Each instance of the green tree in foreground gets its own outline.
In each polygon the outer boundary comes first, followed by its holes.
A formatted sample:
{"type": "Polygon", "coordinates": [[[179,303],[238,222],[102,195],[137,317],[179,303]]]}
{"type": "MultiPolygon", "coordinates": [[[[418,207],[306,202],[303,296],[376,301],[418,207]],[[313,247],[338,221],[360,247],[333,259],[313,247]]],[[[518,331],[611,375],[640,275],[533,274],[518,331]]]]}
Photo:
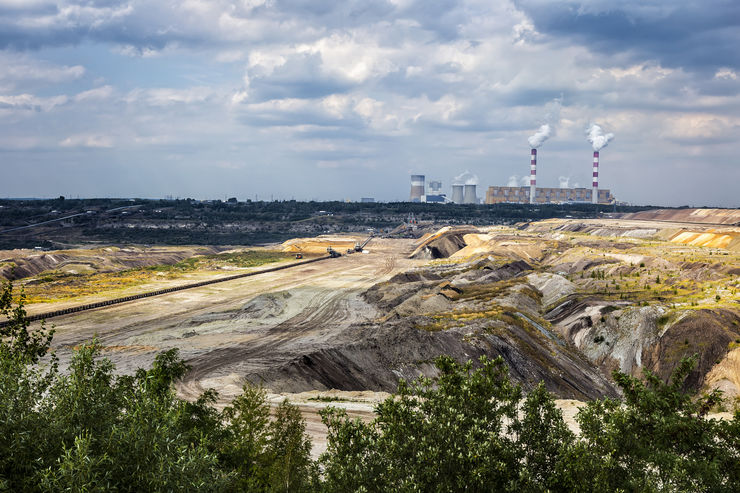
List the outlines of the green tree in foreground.
{"type": "Polygon", "coordinates": [[[328,408],[321,415],[329,430],[328,451],[319,459],[324,469],[323,483],[328,491],[599,491],[740,491],[740,413],[730,421],[707,419],[706,412],[719,401],[717,392],[695,399],[681,389],[684,380],[695,363],[694,358],[682,361],[668,384],[647,371],[645,382],[616,371],[614,376],[625,397],[623,402],[608,399],[591,401],[576,416],[582,432],[577,437],[567,427],[549,392],[540,384],[523,399],[521,389],[510,382],[502,359],[481,359],[478,370],[443,356],[436,361],[440,377],[433,379],[421,378],[409,385],[402,382],[398,394],[377,406],[377,418],[370,423],[349,419],[343,411],[328,408]]]}

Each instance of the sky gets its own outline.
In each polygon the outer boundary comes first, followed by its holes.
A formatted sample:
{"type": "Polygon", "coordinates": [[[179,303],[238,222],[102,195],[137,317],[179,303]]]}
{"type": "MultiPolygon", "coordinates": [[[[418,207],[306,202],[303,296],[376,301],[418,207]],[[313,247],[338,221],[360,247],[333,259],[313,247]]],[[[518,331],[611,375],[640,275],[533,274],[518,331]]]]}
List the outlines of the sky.
{"type": "Polygon", "coordinates": [[[479,197],[492,185],[522,184],[529,171],[529,138],[549,124],[548,139],[538,148],[538,186],[590,186],[593,149],[585,133],[592,123],[615,136],[601,152],[600,183],[621,201],[637,204],[740,207],[740,3],[736,0],[559,0],[86,0],[0,0],[0,197],[171,197],[303,200],[409,200],[410,173],[441,181],[448,194],[455,176],[477,177],[479,197]]]}

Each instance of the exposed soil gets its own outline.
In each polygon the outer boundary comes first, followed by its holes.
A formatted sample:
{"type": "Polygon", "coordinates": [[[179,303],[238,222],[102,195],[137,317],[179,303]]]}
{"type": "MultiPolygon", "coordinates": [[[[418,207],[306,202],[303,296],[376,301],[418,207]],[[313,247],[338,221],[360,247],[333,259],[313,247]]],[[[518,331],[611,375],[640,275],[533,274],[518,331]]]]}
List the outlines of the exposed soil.
{"type": "Polygon", "coordinates": [[[95,272],[115,272],[127,269],[160,265],[171,265],[192,256],[216,253],[225,249],[216,247],[155,247],[151,248],[133,247],[104,247],[106,248],[63,250],[48,252],[38,252],[31,250],[0,250],[0,279],[15,280],[38,275],[44,272],[53,270],[70,274],[87,274],[95,272]]]}
{"type": "MultiPolygon", "coordinates": [[[[179,394],[192,400],[208,387],[218,389],[222,406],[240,393],[244,383],[261,384],[275,395],[308,392],[394,392],[399,379],[435,375],[434,358],[445,353],[461,361],[501,356],[509,366],[512,379],[527,389],[541,381],[560,398],[583,400],[618,395],[608,375],[616,369],[639,376],[647,368],[666,379],[682,356],[699,353],[699,363],[687,382],[688,389],[719,387],[737,395],[740,370],[734,344],[740,344],[740,262],[737,252],[678,244],[660,238],[661,223],[602,220],[584,225],[583,221],[545,221],[512,228],[444,228],[419,240],[374,238],[367,247],[369,254],[357,253],[280,271],[58,318],[54,344],[63,365],[67,363],[74,347],[96,335],[120,371],[129,373],[150,363],[159,351],[177,347],[193,369],[178,387],[179,394]]],[[[354,245],[358,236],[293,241],[288,245],[300,251],[327,249],[325,243],[354,245]]],[[[356,412],[367,420],[372,414],[365,402],[356,412]]],[[[315,413],[318,404],[305,403],[302,412],[315,413]]],[[[322,428],[314,414],[311,427],[322,428]]]]}

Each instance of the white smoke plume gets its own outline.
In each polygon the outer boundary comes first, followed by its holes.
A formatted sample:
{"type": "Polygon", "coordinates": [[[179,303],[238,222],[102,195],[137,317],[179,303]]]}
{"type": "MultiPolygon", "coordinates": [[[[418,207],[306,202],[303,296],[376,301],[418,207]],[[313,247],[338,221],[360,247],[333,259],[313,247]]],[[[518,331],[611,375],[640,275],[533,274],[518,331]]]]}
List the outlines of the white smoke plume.
{"type": "Polygon", "coordinates": [[[529,137],[528,141],[531,148],[537,148],[541,146],[552,134],[553,130],[551,124],[543,124],[536,133],[529,137]]]}
{"type": "Polygon", "coordinates": [[[480,184],[477,175],[471,173],[471,172],[467,170],[453,179],[453,184],[476,185],[480,184]]]}
{"type": "Polygon", "coordinates": [[[515,187],[519,186],[518,183],[518,177],[517,175],[513,175],[509,177],[507,184],[508,187],[515,187]]]}
{"type": "Polygon", "coordinates": [[[591,124],[591,125],[586,132],[587,138],[592,145],[594,151],[598,151],[603,148],[607,146],[608,144],[615,136],[613,133],[604,133],[602,127],[596,124],[591,124]]]}
{"type": "Polygon", "coordinates": [[[527,187],[530,186],[530,176],[523,176],[520,181],[521,182],[521,186],[527,187]]]}
{"type": "Polygon", "coordinates": [[[570,177],[563,176],[559,176],[559,188],[564,189],[569,188],[569,183],[570,177]]]}
{"type": "Polygon", "coordinates": [[[560,120],[560,115],[563,98],[562,96],[554,99],[545,105],[546,113],[545,112],[544,122],[539,128],[536,133],[529,137],[528,141],[531,148],[537,148],[555,134],[555,128],[560,120]]]}

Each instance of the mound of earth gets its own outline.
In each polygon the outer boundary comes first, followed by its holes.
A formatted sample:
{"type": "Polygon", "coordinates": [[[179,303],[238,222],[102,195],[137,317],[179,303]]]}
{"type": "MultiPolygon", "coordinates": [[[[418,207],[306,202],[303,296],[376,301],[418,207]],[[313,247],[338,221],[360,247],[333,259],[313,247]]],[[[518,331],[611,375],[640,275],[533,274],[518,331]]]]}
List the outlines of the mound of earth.
{"type": "Polygon", "coordinates": [[[282,245],[282,252],[299,253],[326,254],[329,247],[342,253],[348,249],[353,249],[356,243],[363,240],[359,237],[335,236],[319,236],[312,238],[297,238],[285,241],[282,245]]]}
{"type": "MultiPolygon", "coordinates": [[[[701,388],[704,384],[708,373],[725,358],[740,340],[740,313],[726,309],[710,310],[705,309],[688,312],[675,323],[666,328],[652,347],[643,349],[643,364],[666,381],[682,358],[698,354],[697,364],[686,380],[686,388],[694,390],[701,388]]],[[[728,389],[737,396],[740,388],[728,389]]],[[[740,374],[732,375],[736,380],[740,374]]]]}
{"type": "Polygon", "coordinates": [[[653,220],[662,221],[687,222],[731,225],[740,226],[740,210],[736,209],[720,209],[702,208],[700,209],[661,209],[624,214],[620,216],[623,219],[653,220]]]}
{"type": "Polygon", "coordinates": [[[711,229],[707,231],[697,231],[683,230],[670,236],[669,241],[687,245],[714,248],[720,248],[735,251],[740,251],[740,230],[720,230],[711,229]]]}
{"type": "MultiPolygon", "coordinates": [[[[524,276],[533,269],[526,262],[519,261],[496,265],[489,260],[459,265],[430,267],[400,274],[367,290],[362,297],[386,314],[380,321],[352,325],[329,344],[297,355],[289,362],[246,374],[244,378],[279,392],[299,392],[308,389],[370,390],[393,392],[400,378],[412,379],[420,375],[433,376],[436,371],[433,362],[436,357],[447,354],[461,361],[476,360],[482,356],[492,357],[501,356],[509,366],[512,378],[528,389],[543,380],[549,390],[564,398],[584,399],[616,395],[616,390],[602,373],[538,321],[542,295],[524,276]],[[489,310],[495,317],[483,316],[489,310]]],[[[549,287],[558,285],[556,281],[537,278],[549,287]]]]}
{"type": "Polygon", "coordinates": [[[225,249],[216,247],[197,247],[193,248],[161,247],[144,248],[134,247],[120,248],[114,247],[93,249],[75,249],[41,253],[29,250],[0,251],[0,279],[15,280],[39,275],[47,271],[55,271],[72,274],[103,272],[115,272],[128,269],[161,265],[171,265],[196,255],[215,254],[225,249]]]}
{"type": "Polygon", "coordinates": [[[376,325],[353,327],[343,335],[341,344],[302,355],[280,369],[246,376],[249,380],[261,382],[281,392],[298,392],[308,388],[319,389],[394,391],[400,378],[411,380],[421,375],[432,377],[438,373],[432,361],[440,355],[449,355],[460,361],[477,360],[482,356],[491,357],[501,356],[509,368],[511,378],[529,390],[542,380],[550,391],[565,398],[585,400],[606,396],[616,396],[617,392],[609,381],[600,372],[566,349],[524,329],[512,326],[509,330],[492,333],[483,326],[469,326],[434,332],[419,329],[413,324],[427,321],[423,319],[399,320],[376,325]]]}
{"type": "Polygon", "coordinates": [[[464,236],[470,233],[478,233],[478,230],[473,228],[460,228],[444,227],[433,234],[424,236],[422,241],[413,253],[408,257],[415,259],[430,259],[447,258],[463,248],[467,245],[464,236]]]}

